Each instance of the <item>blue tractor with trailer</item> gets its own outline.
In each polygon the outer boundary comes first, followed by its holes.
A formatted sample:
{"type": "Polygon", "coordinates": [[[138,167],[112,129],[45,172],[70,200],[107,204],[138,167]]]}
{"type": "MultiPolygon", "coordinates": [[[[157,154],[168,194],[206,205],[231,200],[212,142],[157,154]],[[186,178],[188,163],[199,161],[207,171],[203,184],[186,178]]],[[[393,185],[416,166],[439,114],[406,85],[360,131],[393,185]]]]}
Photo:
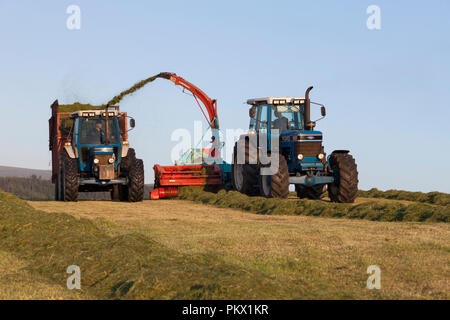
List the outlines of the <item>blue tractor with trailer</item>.
{"type": "Polygon", "coordinates": [[[295,185],[295,190],[299,198],[320,199],[328,188],[328,196],[332,202],[351,203],[355,200],[358,188],[358,173],[355,159],[350,155],[348,150],[335,150],[328,157],[322,144],[323,140],[323,133],[314,129],[317,121],[325,117],[326,111],[324,106],[310,101],[309,94],[313,87],[309,87],[306,91],[304,98],[290,97],[276,97],[253,99],[246,101],[250,106],[249,114],[250,118],[250,125],[248,134],[241,135],[234,147],[232,170],[232,185],[237,191],[250,195],[261,195],[265,197],[287,198],[290,184],[295,185]],[[311,122],[311,103],[321,107],[321,118],[311,122]],[[273,160],[277,162],[272,171],[262,169],[271,167],[273,160]]]}
{"type": "Polygon", "coordinates": [[[55,200],[64,201],[77,201],[79,192],[110,192],[112,200],[128,201],[133,202],[142,201],[144,196],[144,166],[142,160],[136,158],[135,150],[129,147],[128,136],[128,118],[130,118],[130,127],[134,129],[135,121],[124,112],[119,112],[119,107],[80,105],[59,105],[57,100],[51,105],[52,115],[49,121],[50,147],[52,154],[52,180],[55,185],[55,200]]]}

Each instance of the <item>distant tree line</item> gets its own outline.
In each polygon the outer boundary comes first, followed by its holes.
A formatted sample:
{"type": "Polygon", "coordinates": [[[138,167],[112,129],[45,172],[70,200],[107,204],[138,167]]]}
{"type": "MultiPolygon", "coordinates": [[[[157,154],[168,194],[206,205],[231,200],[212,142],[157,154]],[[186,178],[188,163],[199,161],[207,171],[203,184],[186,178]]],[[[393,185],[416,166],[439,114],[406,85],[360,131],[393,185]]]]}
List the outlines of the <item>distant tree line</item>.
{"type": "Polygon", "coordinates": [[[17,196],[22,199],[27,200],[54,200],[54,186],[50,180],[46,180],[34,175],[29,178],[17,177],[0,177],[0,187],[3,191],[11,193],[17,196]]]}
{"type": "MultiPolygon", "coordinates": [[[[49,180],[48,180],[34,175],[28,178],[18,177],[0,177],[0,189],[4,191],[15,195],[24,200],[41,201],[50,201],[54,200],[54,184],[49,180]]],[[[110,192],[92,192],[90,193],[84,192],[79,195],[79,200],[110,200],[110,192]]],[[[153,187],[150,185],[146,185],[146,189],[144,197],[145,199],[149,199],[149,192],[153,187]]]]}

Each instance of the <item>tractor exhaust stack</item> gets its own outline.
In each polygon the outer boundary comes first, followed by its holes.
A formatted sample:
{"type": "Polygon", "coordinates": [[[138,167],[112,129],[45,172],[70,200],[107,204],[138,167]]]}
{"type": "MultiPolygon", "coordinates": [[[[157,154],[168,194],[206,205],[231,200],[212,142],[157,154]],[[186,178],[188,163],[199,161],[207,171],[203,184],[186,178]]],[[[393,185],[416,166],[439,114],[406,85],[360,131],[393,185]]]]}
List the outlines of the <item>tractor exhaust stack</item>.
{"type": "Polygon", "coordinates": [[[306,90],[305,95],[305,110],[304,114],[305,120],[305,124],[306,130],[313,130],[314,125],[311,123],[310,108],[310,101],[309,94],[310,92],[313,88],[313,86],[311,86],[306,90]]]}
{"type": "Polygon", "coordinates": [[[109,114],[108,110],[109,108],[109,104],[107,104],[105,110],[105,141],[105,145],[109,145],[109,114]]]}

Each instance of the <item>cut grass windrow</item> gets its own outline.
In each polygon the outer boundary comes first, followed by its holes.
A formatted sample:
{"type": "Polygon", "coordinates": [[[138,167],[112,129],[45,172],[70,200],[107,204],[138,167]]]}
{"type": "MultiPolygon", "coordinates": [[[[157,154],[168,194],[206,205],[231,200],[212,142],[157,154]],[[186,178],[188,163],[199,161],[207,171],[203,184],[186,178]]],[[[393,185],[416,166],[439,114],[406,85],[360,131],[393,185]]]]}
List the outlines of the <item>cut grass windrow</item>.
{"type": "Polygon", "coordinates": [[[438,192],[432,192],[426,193],[418,192],[414,192],[399,190],[391,190],[383,191],[373,188],[367,191],[361,190],[358,191],[358,197],[375,198],[381,198],[393,200],[402,200],[418,202],[431,204],[443,206],[450,206],[450,194],[438,192]]]}
{"type": "Polygon", "coordinates": [[[228,191],[222,190],[217,193],[203,191],[201,187],[182,187],[179,192],[179,198],[216,206],[223,208],[229,208],[240,209],[260,214],[299,215],[329,217],[341,218],[342,217],[354,219],[366,219],[374,221],[404,221],[427,222],[450,222],[450,206],[439,206],[422,203],[405,204],[399,203],[391,203],[371,201],[355,205],[351,204],[340,204],[323,201],[299,199],[295,200],[289,199],[268,199],[261,197],[250,197],[235,191],[228,191]]]}

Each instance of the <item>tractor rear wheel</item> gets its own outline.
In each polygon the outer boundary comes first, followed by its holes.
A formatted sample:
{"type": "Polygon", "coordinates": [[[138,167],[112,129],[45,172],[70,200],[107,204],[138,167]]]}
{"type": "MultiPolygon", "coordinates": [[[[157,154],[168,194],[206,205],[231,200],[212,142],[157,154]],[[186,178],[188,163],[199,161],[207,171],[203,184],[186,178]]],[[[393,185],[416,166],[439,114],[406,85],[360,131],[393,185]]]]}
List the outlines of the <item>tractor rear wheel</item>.
{"type": "Polygon", "coordinates": [[[61,184],[60,189],[61,187],[61,196],[62,196],[60,200],[66,201],[78,201],[78,190],[79,186],[78,181],[78,166],[77,159],[73,159],[68,156],[66,152],[63,152],[62,157],[62,167],[61,184]]]}
{"type": "Polygon", "coordinates": [[[354,158],[349,153],[332,153],[329,160],[331,168],[334,174],[335,182],[328,184],[328,193],[332,202],[345,203],[353,203],[356,197],[358,189],[358,175],[357,166],[354,158]]]}
{"type": "Polygon", "coordinates": [[[287,162],[283,155],[279,154],[279,165],[277,173],[270,175],[260,175],[260,189],[261,195],[267,198],[287,198],[289,193],[289,174],[287,162]]]}
{"type": "MultiPolygon", "coordinates": [[[[239,164],[237,162],[237,142],[234,147],[232,169],[232,184],[234,189],[241,193],[249,195],[257,195],[259,190],[256,186],[258,182],[258,174],[259,176],[258,167],[256,164],[247,164],[249,163],[239,164]]],[[[245,154],[246,159],[248,159],[249,150],[247,145],[246,147],[245,154]]]]}
{"type": "Polygon", "coordinates": [[[128,189],[128,201],[133,202],[138,202],[143,201],[144,193],[144,165],[142,159],[136,159],[129,169],[129,173],[128,176],[129,180],[128,189]]]}

